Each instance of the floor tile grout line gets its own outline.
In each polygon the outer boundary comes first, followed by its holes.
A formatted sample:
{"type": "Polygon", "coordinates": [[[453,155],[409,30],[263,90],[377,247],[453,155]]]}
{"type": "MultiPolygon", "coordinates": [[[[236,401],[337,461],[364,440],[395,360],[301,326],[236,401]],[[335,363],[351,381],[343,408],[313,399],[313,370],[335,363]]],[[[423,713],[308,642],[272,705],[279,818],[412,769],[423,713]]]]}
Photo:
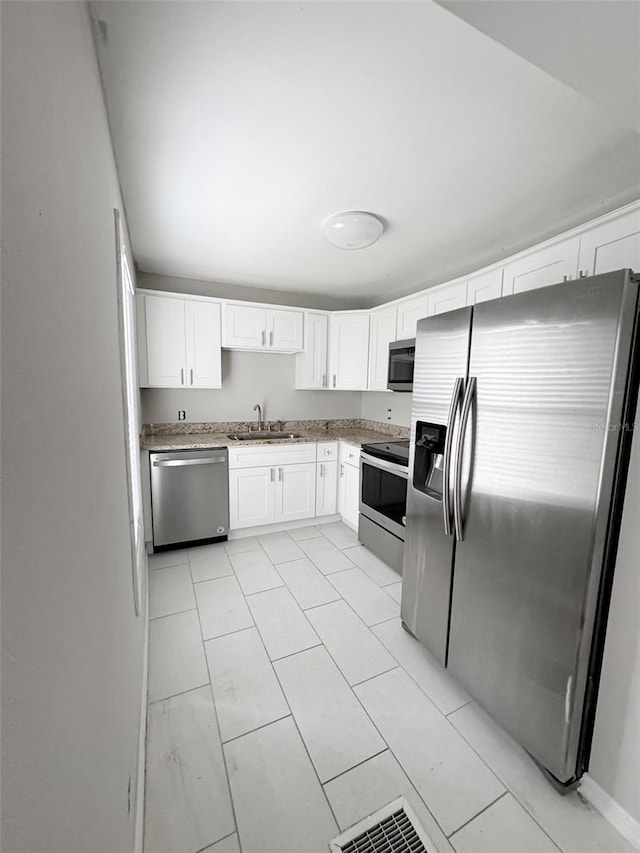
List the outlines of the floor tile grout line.
{"type": "Polygon", "coordinates": [[[215,695],[213,688],[211,673],[209,669],[209,663],[206,650],[199,610],[198,611],[198,620],[202,641],[203,651],[205,658],[205,662],[209,676],[209,684],[211,696],[216,722],[216,729],[218,736],[229,797],[234,825],[238,839],[239,846],[241,847],[240,834],[239,828],[231,786],[229,773],[222,738],[215,695]]]}
{"type": "Polygon", "coordinates": [[[184,613],[192,612],[197,609],[197,605],[196,607],[190,608],[183,610],[175,612],[177,613],[163,614],[165,615],[149,618],[149,622],[156,622],[160,620],[169,618],[173,616],[180,615],[184,613]]]}
{"type": "Polygon", "coordinates": [[[448,718],[450,716],[465,707],[473,703],[473,699],[469,699],[468,701],[443,715],[448,718]]]}
{"type": "Polygon", "coordinates": [[[378,677],[393,671],[396,669],[401,668],[400,664],[396,663],[396,665],[382,671],[359,681],[349,685],[352,689],[356,687],[366,683],[378,677]]]}
{"type": "Polygon", "coordinates": [[[167,701],[176,697],[184,695],[188,693],[193,692],[209,685],[211,681],[207,681],[207,682],[194,686],[182,691],[177,692],[161,698],[152,700],[147,703],[148,709],[152,705],[156,705],[162,702],[167,701]]]}
{"type": "Polygon", "coordinates": [[[240,734],[234,736],[223,741],[223,747],[238,740],[248,735],[259,731],[278,722],[285,720],[292,716],[291,710],[290,712],[253,728],[240,734]]]}
{"type": "Polygon", "coordinates": [[[272,661],[272,667],[281,690],[285,698],[287,705],[290,709],[291,713],[291,718],[311,766],[318,782],[320,788],[324,796],[333,819],[338,830],[340,830],[340,825],[321,781],[316,767],[312,759],[306,743],[302,735],[296,719],[277,672],[272,661]]]}
{"type": "Polygon", "coordinates": [[[205,652],[206,650],[206,644],[236,634],[251,630],[256,627],[254,620],[254,624],[242,628],[238,628],[228,632],[224,634],[216,635],[215,637],[203,638],[203,642],[205,645],[205,652]]]}
{"type": "Polygon", "coordinates": [[[319,647],[320,646],[324,646],[324,644],[320,638],[318,637],[319,642],[311,646],[290,653],[277,658],[271,659],[270,657],[270,662],[273,664],[287,659],[319,647]]]}
{"type": "Polygon", "coordinates": [[[219,580],[223,579],[227,577],[235,577],[235,573],[232,569],[232,572],[228,574],[224,575],[219,575],[214,577],[208,578],[204,578],[197,581],[192,579],[192,583],[195,585],[209,582],[213,580],[219,580]]]}
{"type": "Polygon", "coordinates": [[[204,853],[212,847],[230,838],[234,835],[238,835],[238,842],[239,840],[239,836],[237,830],[234,831],[218,839],[210,844],[208,844],[204,847],[199,849],[196,853],[204,853]]]}
{"type": "MultiPolygon", "coordinates": [[[[352,686],[351,689],[364,712],[366,716],[370,721],[374,728],[378,733],[383,742],[387,745],[387,748],[415,790],[420,799],[436,824],[444,836],[447,837],[441,825],[425,801],[420,792],[414,783],[412,778],[405,768],[403,764],[395,753],[393,749],[381,732],[362,702],[362,701],[352,686]]],[[[374,676],[370,681],[381,676],[374,676]]]]}
{"type": "MultiPolygon", "coordinates": [[[[449,721],[453,727],[472,750],[504,787],[506,793],[510,793],[518,803],[545,835],[550,838],[553,844],[562,850],[546,828],[539,820],[524,800],[520,798],[503,777],[478,751],[463,733],[455,725],[450,719],[449,721]]],[[[450,712],[450,716],[470,705],[474,704],[474,699],[454,711],[450,712]]]]}
{"type": "Polygon", "coordinates": [[[466,821],[445,837],[449,840],[457,833],[463,829],[484,813],[491,808],[504,797],[510,793],[508,789],[506,789],[501,794],[466,821]]]}
{"type": "Polygon", "coordinates": [[[160,616],[149,617],[149,622],[155,621],[166,618],[170,616],[181,615],[179,614],[190,612],[196,609],[196,607],[190,607],[170,613],[164,614],[158,615],[160,616]]]}
{"type": "Polygon", "coordinates": [[[383,743],[385,744],[384,748],[351,766],[332,777],[321,783],[323,787],[331,783],[365,764],[370,761],[389,751],[389,747],[383,738],[383,743]]]}
{"type": "MultiPolygon", "coordinates": [[[[445,714],[436,703],[434,699],[428,694],[424,688],[404,665],[384,641],[380,638],[376,632],[372,631],[374,635],[393,658],[397,661],[398,665],[403,671],[418,688],[440,714],[445,718],[459,710],[467,705],[472,703],[473,699],[470,699],[462,705],[452,710],[445,714]]],[[[370,627],[376,627],[392,620],[387,620],[370,627]]]]}

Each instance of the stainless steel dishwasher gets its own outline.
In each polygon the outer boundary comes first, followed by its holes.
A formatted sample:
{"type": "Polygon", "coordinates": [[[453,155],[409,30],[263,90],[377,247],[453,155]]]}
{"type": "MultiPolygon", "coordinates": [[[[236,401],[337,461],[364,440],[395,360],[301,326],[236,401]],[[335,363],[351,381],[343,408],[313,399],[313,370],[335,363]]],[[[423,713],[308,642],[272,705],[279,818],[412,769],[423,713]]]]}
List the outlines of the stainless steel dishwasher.
{"type": "Polygon", "coordinates": [[[228,532],[229,522],[228,477],[228,456],[226,447],[217,449],[158,452],[150,452],[152,518],[154,551],[198,542],[226,540],[228,532]]]}

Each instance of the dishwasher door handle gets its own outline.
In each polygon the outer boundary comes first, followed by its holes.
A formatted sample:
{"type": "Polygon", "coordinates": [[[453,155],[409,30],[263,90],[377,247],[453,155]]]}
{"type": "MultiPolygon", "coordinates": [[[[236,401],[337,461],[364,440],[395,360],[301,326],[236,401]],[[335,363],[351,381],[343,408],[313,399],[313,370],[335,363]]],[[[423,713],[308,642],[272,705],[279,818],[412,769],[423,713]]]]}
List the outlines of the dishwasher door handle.
{"type": "Polygon", "coordinates": [[[213,457],[215,458],[195,459],[191,459],[155,460],[152,463],[154,467],[180,467],[223,463],[226,461],[224,457],[213,457]]]}

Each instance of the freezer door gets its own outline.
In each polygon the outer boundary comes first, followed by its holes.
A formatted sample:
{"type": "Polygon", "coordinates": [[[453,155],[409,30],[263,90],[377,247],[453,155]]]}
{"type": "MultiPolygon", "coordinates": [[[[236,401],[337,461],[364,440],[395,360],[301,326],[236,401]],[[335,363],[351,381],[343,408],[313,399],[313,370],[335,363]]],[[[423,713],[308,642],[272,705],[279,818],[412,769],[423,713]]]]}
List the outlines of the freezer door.
{"type": "MultiPolygon", "coordinates": [[[[453,549],[453,536],[445,532],[444,505],[447,484],[443,479],[444,447],[448,436],[452,440],[455,429],[448,433],[447,427],[455,391],[459,391],[458,404],[464,387],[469,348],[471,308],[463,308],[420,321],[417,328],[411,424],[411,442],[403,571],[401,614],[404,626],[427,647],[443,666],[446,660],[453,549]]],[[[453,416],[457,414],[459,406],[453,406],[453,416]]]]}
{"type": "Polygon", "coordinates": [[[563,784],[574,776],[593,633],[605,550],[616,459],[624,428],[621,424],[637,300],[637,286],[622,272],[562,284],[479,305],[475,308],[468,377],[477,379],[469,422],[466,456],[473,456],[469,481],[463,497],[463,540],[456,543],[448,666],[473,696],[545,767],[563,784]]]}

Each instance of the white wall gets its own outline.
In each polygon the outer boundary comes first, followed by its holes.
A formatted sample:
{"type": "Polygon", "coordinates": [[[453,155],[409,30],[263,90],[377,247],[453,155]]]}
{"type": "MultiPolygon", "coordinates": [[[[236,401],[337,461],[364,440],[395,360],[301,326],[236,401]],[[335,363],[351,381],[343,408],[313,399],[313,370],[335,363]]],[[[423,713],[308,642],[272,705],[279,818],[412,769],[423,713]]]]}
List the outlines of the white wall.
{"type": "Polygon", "coordinates": [[[134,801],[143,660],[143,619],[134,615],[128,521],[116,301],[116,273],[113,208],[121,205],[86,4],[75,2],[2,2],[2,212],[3,216],[2,395],[3,432],[2,737],[3,849],[10,853],[126,853],[134,848],[134,813],[128,806],[129,777],[134,801]]]}
{"type": "Polygon", "coordinates": [[[222,350],[223,387],[219,390],[175,389],[142,389],[142,423],[176,422],[178,409],[186,410],[186,421],[201,422],[232,420],[248,421],[256,419],[257,413],[253,412],[253,405],[261,403],[264,419],[271,420],[333,418],[361,418],[362,392],[340,392],[304,391],[295,389],[295,355],[222,350]]]}
{"type": "Polygon", "coordinates": [[[370,301],[351,297],[338,298],[316,293],[307,293],[275,290],[264,288],[236,285],[226,283],[151,273],[140,271],[137,277],[137,284],[139,288],[253,302],[267,303],[323,310],[343,310],[367,307],[370,301]]]}
{"type": "Polygon", "coordinates": [[[634,439],[612,595],[589,773],[596,782],[620,804],[640,824],[640,797],[639,788],[640,760],[640,477],[640,437],[636,434],[634,439]]]}
{"type": "Polygon", "coordinates": [[[403,392],[367,392],[362,394],[362,402],[361,417],[366,419],[384,422],[388,421],[397,425],[410,426],[412,394],[403,392]],[[387,417],[388,409],[391,409],[391,419],[387,417]]]}

